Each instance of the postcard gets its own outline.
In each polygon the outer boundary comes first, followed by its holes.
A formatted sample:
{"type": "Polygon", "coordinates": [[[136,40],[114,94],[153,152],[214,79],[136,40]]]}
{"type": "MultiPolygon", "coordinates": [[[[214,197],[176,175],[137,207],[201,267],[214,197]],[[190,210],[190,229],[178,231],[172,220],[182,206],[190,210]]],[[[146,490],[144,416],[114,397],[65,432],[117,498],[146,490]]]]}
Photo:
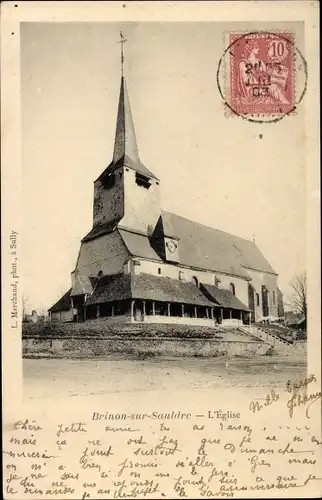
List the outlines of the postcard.
{"type": "Polygon", "coordinates": [[[319,200],[319,146],[318,2],[27,2],[3,2],[1,6],[2,188],[2,252],[3,494],[5,499],[248,498],[312,498],[322,496],[320,275],[319,200]]]}

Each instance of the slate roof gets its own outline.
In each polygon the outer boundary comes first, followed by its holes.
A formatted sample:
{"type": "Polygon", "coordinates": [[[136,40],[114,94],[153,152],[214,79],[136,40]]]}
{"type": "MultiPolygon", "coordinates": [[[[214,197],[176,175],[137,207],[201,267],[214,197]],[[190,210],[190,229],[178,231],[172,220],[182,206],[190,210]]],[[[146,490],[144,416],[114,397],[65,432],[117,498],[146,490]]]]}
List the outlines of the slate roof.
{"type": "Polygon", "coordinates": [[[204,284],[200,284],[201,291],[204,292],[207,297],[211,300],[215,301],[219,305],[225,308],[238,310],[245,311],[249,311],[249,308],[245,305],[229,290],[225,289],[221,289],[215,286],[211,285],[204,284]]]}
{"type": "Polygon", "coordinates": [[[93,291],[97,282],[98,277],[91,277],[78,275],[75,279],[75,282],[70,295],[73,296],[85,294],[91,294],[93,291]]]}
{"type": "Polygon", "coordinates": [[[221,271],[225,273],[248,277],[248,275],[242,267],[249,267],[257,270],[276,274],[274,270],[255,244],[250,241],[214,228],[209,227],[168,212],[162,212],[162,216],[164,233],[173,235],[179,239],[179,252],[180,264],[216,271],[221,271]]]}
{"type": "Polygon", "coordinates": [[[113,231],[115,228],[117,223],[115,222],[111,222],[113,223],[108,223],[103,225],[99,225],[92,228],[90,232],[85,235],[85,237],[83,237],[82,242],[88,241],[97,237],[102,236],[113,231]]]}
{"type": "Polygon", "coordinates": [[[126,166],[142,174],[155,179],[158,179],[140,160],[139,155],[135,130],[125,77],[121,76],[121,81],[117,116],[113,158],[112,162],[103,172],[97,180],[101,180],[107,172],[111,173],[121,166],[126,166]]]}
{"type": "MultiPolygon", "coordinates": [[[[226,273],[250,279],[245,267],[264,272],[277,274],[258,248],[255,243],[220,230],[215,229],[167,212],[162,212],[162,223],[164,235],[179,240],[179,264],[186,266],[226,273]]],[[[161,260],[159,255],[153,250],[149,238],[143,235],[129,232],[122,229],[118,229],[130,253],[134,256],[148,259],[161,260]]]]}
{"type": "Polygon", "coordinates": [[[143,273],[137,275],[121,275],[105,276],[101,278],[93,294],[88,299],[87,304],[94,304],[115,301],[113,300],[136,299],[154,300],[165,302],[174,302],[188,304],[208,306],[214,306],[193,283],[185,282],[168,278],[155,276],[143,273]]]}
{"type": "MultiPolygon", "coordinates": [[[[186,266],[214,271],[239,276],[250,279],[245,267],[264,272],[277,274],[258,248],[253,242],[217,229],[212,228],[171,213],[162,212],[162,223],[164,235],[179,240],[179,264],[186,266]]],[[[151,241],[147,235],[131,232],[120,227],[118,230],[128,250],[132,256],[161,261],[163,261],[151,245],[151,241]]],[[[115,226],[107,225],[92,229],[81,241],[86,241],[112,231],[115,226]]]]}
{"type": "Polygon", "coordinates": [[[71,288],[48,310],[50,312],[67,311],[69,310],[71,306],[70,301],[70,297],[72,289],[71,288]]]}
{"type": "Polygon", "coordinates": [[[127,230],[120,229],[118,230],[128,250],[132,256],[141,257],[154,260],[163,261],[162,260],[152,247],[149,239],[147,236],[127,231],[127,230]]]}
{"type": "Polygon", "coordinates": [[[116,162],[111,162],[108,166],[96,180],[102,180],[105,175],[112,173],[119,168],[123,166],[133,169],[137,172],[147,176],[154,179],[159,180],[139,159],[135,161],[126,155],[125,155],[116,162]]]}

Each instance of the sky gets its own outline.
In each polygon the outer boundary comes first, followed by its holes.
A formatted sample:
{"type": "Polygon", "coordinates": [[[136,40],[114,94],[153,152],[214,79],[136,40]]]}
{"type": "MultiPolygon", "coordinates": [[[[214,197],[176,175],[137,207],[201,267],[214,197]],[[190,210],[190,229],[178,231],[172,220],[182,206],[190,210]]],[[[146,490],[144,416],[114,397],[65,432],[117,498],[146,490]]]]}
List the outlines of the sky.
{"type": "MultiPolygon", "coordinates": [[[[239,29],[238,23],[49,23],[21,23],[21,110],[23,202],[23,290],[29,309],[46,310],[70,287],[70,273],[75,267],[81,239],[92,227],[93,182],[112,160],[120,79],[120,57],[119,32],[121,28],[129,41],[125,44],[125,72],[141,161],[160,179],[162,206],[165,210],[248,239],[255,238],[258,246],[279,275],[279,284],[287,299],[291,278],[305,269],[305,152],[304,105],[298,107],[296,114],[285,118],[278,123],[254,124],[235,116],[228,116],[217,87],[216,74],[219,60],[225,48],[225,32],[239,29]]],[[[297,33],[297,42],[301,49],[302,25],[293,23],[270,23],[270,28],[290,29],[297,33]]],[[[266,28],[261,24],[249,23],[249,31],[266,28]]]]}

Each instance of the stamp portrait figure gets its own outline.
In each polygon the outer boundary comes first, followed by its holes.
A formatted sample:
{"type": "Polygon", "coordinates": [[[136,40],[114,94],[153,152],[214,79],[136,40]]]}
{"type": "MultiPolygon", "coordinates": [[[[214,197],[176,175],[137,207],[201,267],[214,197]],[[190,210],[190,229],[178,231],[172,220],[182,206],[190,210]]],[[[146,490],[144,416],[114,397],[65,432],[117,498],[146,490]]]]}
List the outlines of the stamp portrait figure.
{"type": "Polygon", "coordinates": [[[231,36],[232,47],[230,52],[230,96],[232,108],[239,114],[264,114],[285,113],[292,109],[293,105],[292,57],[291,44],[287,39],[270,34],[255,33],[242,37],[235,34],[231,36]]]}

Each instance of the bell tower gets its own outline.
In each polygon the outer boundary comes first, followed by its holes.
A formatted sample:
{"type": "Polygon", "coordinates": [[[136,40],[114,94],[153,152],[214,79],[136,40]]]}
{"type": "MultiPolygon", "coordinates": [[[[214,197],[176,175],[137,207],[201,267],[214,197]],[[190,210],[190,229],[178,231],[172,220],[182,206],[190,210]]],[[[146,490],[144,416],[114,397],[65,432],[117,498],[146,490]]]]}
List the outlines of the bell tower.
{"type": "Polygon", "coordinates": [[[94,183],[93,222],[93,230],[113,230],[116,226],[131,231],[146,234],[151,234],[161,213],[159,180],[140,160],[134,124],[129,99],[126,82],[123,72],[124,55],[123,46],[126,40],[121,33],[121,81],[115,134],[113,158],[111,163],[103,172],[94,183]]]}

